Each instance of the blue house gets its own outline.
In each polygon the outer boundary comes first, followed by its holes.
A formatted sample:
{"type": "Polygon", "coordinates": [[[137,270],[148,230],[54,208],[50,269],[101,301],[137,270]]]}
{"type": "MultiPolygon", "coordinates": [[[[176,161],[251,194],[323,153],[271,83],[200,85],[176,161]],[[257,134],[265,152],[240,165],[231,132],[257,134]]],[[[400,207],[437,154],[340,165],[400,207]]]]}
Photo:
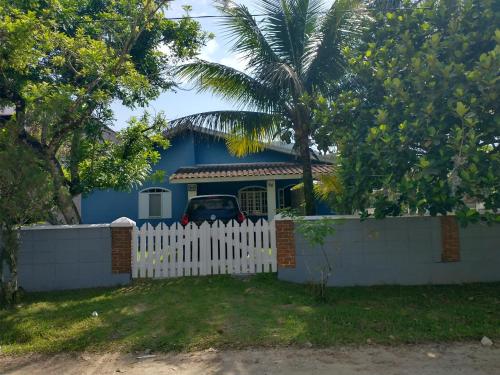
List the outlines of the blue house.
{"type": "MultiPolygon", "coordinates": [[[[268,145],[265,150],[239,158],[231,155],[227,149],[223,133],[192,126],[178,126],[167,131],[165,135],[170,141],[170,147],[162,152],[162,158],[153,168],[165,171],[166,181],[161,183],[147,182],[139,189],[128,192],[121,192],[109,190],[93,192],[82,198],[81,207],[82,222],[87,224],[108,223],[122,216],[130,218],[140,225],[147,221],[155,225],[160,222],[172,223],[180,220],[189,199],[197,195],[224,194],[235,195],[239,200],[241,208],[249,217],[272,219],[278,209],[288,207],[301,208],[302,196],[301,190],[290,189],[301,181],[302,169],[295,152],[285,145],[268,145]]],[[[314,160],[313,165],[313,174],[318,175],[331,172],[331,164],[324,160],[314,160]]],[[[320,214],[327,214],[331,212],[326,205],[318,202],[316,211],[320,214]]]]}

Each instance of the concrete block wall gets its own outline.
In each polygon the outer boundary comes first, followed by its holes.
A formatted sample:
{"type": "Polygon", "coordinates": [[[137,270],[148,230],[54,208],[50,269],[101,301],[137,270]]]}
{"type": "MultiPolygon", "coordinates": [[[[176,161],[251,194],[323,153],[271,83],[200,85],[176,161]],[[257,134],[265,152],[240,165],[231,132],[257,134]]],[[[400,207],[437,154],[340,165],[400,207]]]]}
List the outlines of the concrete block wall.
{"type": "MultiPolygon", "coordinates": [[[[22,228],[20,236],[20,249],[18,255],[18,275],[19,285],[27,291],[45,291],[99,287],[122,285],[130,282],[130,243],[128,249],[129,271],[123,268],[117,268],[116,264],[123,264],[122,260],[112,258],[112,233],[115,229],[109,225],[45,226],[38,226],[22,228]]],[[[131,231],[131,228],[115,228],[122,231],[131,231]]]]}
{"type": "MultiPolygon", "coordinates": [[[[484,224],[476,224],[463,228],[459,227],[454,217],[439,218],[433,217],[400,217],[381,220],[369,219],[363,222],[358,218],[339,218],[335,234],[327,238],[324,249],[333,268],[329,282],[330,286],[376,285],[391,284],[410,285],[500,281],[500,226],[488,226],[484,224]]],[[[295,229],[295,267],[278,267],[278,275],[279,279],[301,283],[317,282],[327,263],[320,248],[311,246],[295,229]]]]}

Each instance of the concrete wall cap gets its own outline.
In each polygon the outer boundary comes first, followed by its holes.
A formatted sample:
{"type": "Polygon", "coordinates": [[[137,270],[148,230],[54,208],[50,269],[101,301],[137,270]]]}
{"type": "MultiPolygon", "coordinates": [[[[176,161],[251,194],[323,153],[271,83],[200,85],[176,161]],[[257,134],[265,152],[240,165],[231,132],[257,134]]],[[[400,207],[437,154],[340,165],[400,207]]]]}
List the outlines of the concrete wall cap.
{"type": "Polygon", "coordinates": [[[55,225],[37,224],[32,225],[20,227],[22,231],[41,230],[53,230],[76,229],[89,229],[104,228],[108,228],[111,224],[88,224],[66,225],[55,225]]]}
{"type": "Polygon", "coordinates": [[[136,222],[126,217],[120,217],[111,223],[110,225],[112,228],[115,227],[134,227],[136,224],[136,222]]]}
{"type": "MultiPolygon", "coordinates": [[[[297,219],[311,221],[325,219],[352,220],[356,220],[361,221],[361,215],[318,215],[316,216],[298,216],[297,219]]],[[[389,219],[414,218],[435,218],[428,214],[422,215],[411,215],[407,215],[395,216],[388,216],[384,219],[389,219]]],[[[277,214],[274,218],[274,220],[282,221],[289,220],[294,220],[294,218],[287,217],[280,214],[277,214]]],[[[377,219],[372,216],[365,219],[366,220],[376,220],[378,221],[382,219],[377,219]]],[[[453,215],[449,215],[445,217],[455,217],[453,215]]],[[[445,216],[435,216],[438,217],[443,217],[445,216]]]]}

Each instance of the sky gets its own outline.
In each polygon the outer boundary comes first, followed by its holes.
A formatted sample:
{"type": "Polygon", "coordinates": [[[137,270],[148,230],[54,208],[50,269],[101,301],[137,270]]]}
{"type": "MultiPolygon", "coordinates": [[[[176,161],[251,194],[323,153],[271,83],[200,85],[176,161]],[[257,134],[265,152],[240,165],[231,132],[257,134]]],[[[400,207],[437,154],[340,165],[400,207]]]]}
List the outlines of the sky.
{"type": "MultiPolygon", "coordinates": [[[[113,129],[118,130],[126,126],[127,120],[132,116],[139,116],[146,110],[153,114],[163,111],[165,115],[169,120],[196,113],[208,111],[234,109],[232,104],[208,93],[198,93],[192,85],[181,86],[182,90],[164,92],[146,108],[137,108],[132,110],[123,106],[119,103],[114,103],[113,107],[115,122],[113,129]]],[[[221,20],[217,18],[198,19],[204,31],[215,33],[215,38],[211,40],[201,50],[199,57],[206,60],[220,63],[245,71],[245,64],[240,57],[230,51],[230,44],[220,25],[221,20]]],[[[213,5],[213,0],[174,0],[166,17],[178,17],[184,15],[183,5],[188,5],[192,6],[191,16],[215,15],[219,14],[213,5]]],[[[255,0],[237,0],[236,2],[247,6],[251,12],[257,12],[255,0]]],[[[325,3],[332,3],[332,0],[326,0],[325,3]]]]}

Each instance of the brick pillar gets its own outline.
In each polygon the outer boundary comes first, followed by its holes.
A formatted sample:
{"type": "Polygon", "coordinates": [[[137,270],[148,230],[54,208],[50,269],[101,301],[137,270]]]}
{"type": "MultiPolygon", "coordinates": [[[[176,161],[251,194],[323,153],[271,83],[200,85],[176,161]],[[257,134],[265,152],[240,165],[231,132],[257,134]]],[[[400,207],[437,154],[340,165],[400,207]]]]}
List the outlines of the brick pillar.
{"type": "Polygon", "coordinates": [[[277,261],[277,265],[281,268],[296,268],[296,252],[295,245],[294,228],[294,224],[292,220],[277,220],[275,221],[276,231],[277,261]]]}
{"type": "Polygon", "coordinates": [[[443,262],[456,262],[460,261],[460,253],[459,230],[459,226],[457,221],[454,216],[440,216],[441,227],[442,251],[441,258],[443,262]]]}
{"type": "Polygon", "coordinates": [[[122,217],[116,220],[110,225],[111,229],[112,249],[112,273],[131,273],[132,236],[132,231],[135,226],[135,222],[127,218],[122,217]]]}

